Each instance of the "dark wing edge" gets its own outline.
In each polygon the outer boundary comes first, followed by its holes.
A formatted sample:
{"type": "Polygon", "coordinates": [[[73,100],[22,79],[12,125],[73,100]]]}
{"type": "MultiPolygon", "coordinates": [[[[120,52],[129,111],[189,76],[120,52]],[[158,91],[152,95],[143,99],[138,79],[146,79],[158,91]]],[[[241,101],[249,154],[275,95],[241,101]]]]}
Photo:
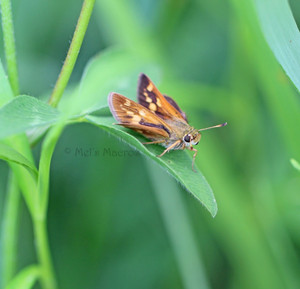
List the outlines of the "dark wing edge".
{"type": "Polygon", "coordinates": [[[174,100],[169,97],[166,98],[165,96],[161,94],[152,81],[143,73],[139,76],[137,92],[138,96],[138,102],[142,105],[150,110],[161,118],[166,119],[171,119],[175,117],[186,121],[186,117],[174,100]],[[150,108],[152,104],[153,108],[150,108]]]}
{"type": "Polygon", "coordinates": [[[185,120],[187,122],[188,122],[185,112],[183,112],[175,101],[171,97],[164,94],[165,95],[163,95],[168,102],[180,113],[185,120]]]}

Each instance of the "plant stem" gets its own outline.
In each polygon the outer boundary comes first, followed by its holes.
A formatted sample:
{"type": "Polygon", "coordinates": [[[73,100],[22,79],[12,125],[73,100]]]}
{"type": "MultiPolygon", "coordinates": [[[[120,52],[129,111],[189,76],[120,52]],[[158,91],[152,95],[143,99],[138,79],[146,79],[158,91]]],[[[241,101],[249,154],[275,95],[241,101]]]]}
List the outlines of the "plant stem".
{"type": "Polygon", "coordinates": [[[3,229],[2,233],[3,239],[3,247],[2,251],[3,261],[3,287],[4,289],[13,277],[16,270],[17,250],[17,237],[18,221],[20,197],[20,193],[17,182],[16,178],[11,170],[8,185],[6,204],[3,221],[3,229]]]}
{"type": "Polygon", "coordinates": [[[177,261],[179,271],[181,275],[184,288],[191,289],[196,289],[198,288],[205,289],[211,288],[207,279],[204,266],[202,262],[195,235],[193,231],[184,200],[181,196],[181,193],[175,181],[170,178],[170,176],[157,166],[148,161],[147,163],[148,170],[152,180],[155,196],[158,203],[168,236],[177,261]]]}
{"type": "Polygon", "coordinates": [[[39,263],[40,264],[41,276],[40,280],[43,289],[56,289],[57,287],[56,281],[54,276],[54,272],[51,260],[50,251],[48,240],[48,236],[46,226],[46,220],[44,219],[35,218],[33,221],[34,227],[36,246],[39,263]]]}
{"type": "Polygon", "coordinates": [[[47,233],[47,227],[46,223],[47,217],[47,211],[49,195],[49,182],[50,168],[51,160],[55,146],[60,135],[64,127],[64,123],[62,123],[50,129],[46,136],[42,146],[39,168],[38,191],[37,202],[36,206],[37,210],[35,215],[33,217],[33,221],[35,234],[36,248],[37,254],[41,269],[41,278],[40,278],[43,288],[44,289],[53,289],[57,288],[53,267],[51,257],[50,250],[47,233]]]}
{"type": "Polygon", "coordinates": [[[19,94],[19,87],[18,76],[17,65],[16,54],[14,34],[11,4],[10,0],[1,0],[0,5],[2,17],[2,25],[3,33],[4,47],[7,66],[9,81],[15,96],[19,94]]]}
{"type": "Polygon", "coordinates": [[[71,44],[64,63],[61,71],[58,78],[51,96],[49,100],[49,104],[54,107],[56,107],[60,100],[67,85],[75,64],[83,41],[90,18],[94,6],[95,0],[85,0],[83,4],[71,44]]]}
{"type": "Polygon", "coordinates": [[[51,161],[54,150],[57,142],[63,130],[65,125],[64,123],[60,123],[50,129],[45,138],[42,147],[39,165],[38,189],[38,219],[45,219],[47,214],[48,203],[49,197],[49,189],[50,169],[51,161]]]}

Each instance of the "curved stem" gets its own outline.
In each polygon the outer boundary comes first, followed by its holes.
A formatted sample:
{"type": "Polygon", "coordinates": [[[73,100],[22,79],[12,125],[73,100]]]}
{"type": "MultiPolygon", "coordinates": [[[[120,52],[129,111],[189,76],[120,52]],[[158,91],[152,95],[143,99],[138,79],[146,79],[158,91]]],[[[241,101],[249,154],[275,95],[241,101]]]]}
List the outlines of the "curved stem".
{"type": "Polygon", "coordinates": [[[2,233],[3,239],[3,249],[2,253],[3,259],[2,258],[3,272],[3,288],[6,288],[7,284],[11,281],[16,271],[17,263],[17,236],[19,209],[20,197],[20,193],[17,182],[16,178],[11,170],[8,185],[7,196],[5,210],[3,218],[3,229],[2,233]]]}
{"type": "Polygon", "coordinates": [[[14,33],[12,17],[11,4],[10,0],[1,0],[0,3],[2,22],[3,35],[5,55],[6,59],[8,74],[9,81],[13,91],[15,95],[19,95],[19,87],[18,76],[17,65],[14,33]]]}
{"type": "Polygon", "coordinates": [[[52,262],[48,238],[47,231],[47,211],[49,195],[49,186],[50,166],[53,153],[55,146],[60,135],[64,127],[64,124],[59,124],[50,130],[46,136],[42,146],[39,168],[38,190],[37,207],[37,211],[33,218],[35,236],[36,248],[37,254],[41,269],[41,281],[43,289],[53,289],[57,288],[56,280],[53,267],[52,262]]]}
{"type": "Polygon", "coordinates": [[[83,4],[71,44],[64,63],[61,71],[51,96],[49,100],[49,104],[54,107],[57,106],[68,82],[72,72],[78,56],[83,40],[90,18],[94,6],[95,0],[85,0],[83,4]]]}
{"type": "Polygon", "coordinates": [[[40,266],[41,272],[41,276],[40,280],[43,289],[56,289],[57,287],[53,268],[51,258],[49,245],[48,240],[48,236],[46,226],[46,219],[41,219],[36,218],[33,220],[34,226],[35,238],[36,242],[37,254],[40,266]]]}

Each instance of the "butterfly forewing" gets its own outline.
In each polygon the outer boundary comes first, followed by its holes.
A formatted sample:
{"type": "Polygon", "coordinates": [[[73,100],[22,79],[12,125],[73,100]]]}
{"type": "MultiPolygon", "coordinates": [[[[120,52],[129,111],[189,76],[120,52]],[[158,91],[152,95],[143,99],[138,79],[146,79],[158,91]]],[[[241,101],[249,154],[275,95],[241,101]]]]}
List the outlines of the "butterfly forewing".
{"type": "Polygon", "coordinates": [[[169,96],[169,101],[164,97],[155,86],[151,80],[144,74],[141,74],[139,78],[138,89],[138,102],[143,106],[147,108],[161,118],[167,120],[172,120],[175,118],[180,119],[186,121],[185,115],[179,108],[175,101],[173,101],[169,96]]]}
{"type": "Polygon", "coordinates": [[[144,135],[150,139],[156,140],[170,137],[171,128],[161,119],[153,113],[146,108],[139,104],[119,94],[115,93],[111,93],[108,100],[109,106],[112,113],[114,117],[122,126],[127,127],[136,131],[144,135]]]}

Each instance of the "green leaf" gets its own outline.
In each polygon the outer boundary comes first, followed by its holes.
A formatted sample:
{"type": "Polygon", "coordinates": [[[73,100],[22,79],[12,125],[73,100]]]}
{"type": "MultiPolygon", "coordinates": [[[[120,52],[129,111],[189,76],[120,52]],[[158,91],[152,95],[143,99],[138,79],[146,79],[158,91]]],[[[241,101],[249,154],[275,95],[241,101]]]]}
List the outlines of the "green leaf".
{"type": "Polygon", "coordinates": [[[62,114],[58,110],[39,100],[33,97],[25,95],[23,95],[15,98],[1,108],[0,109],[0,139],[5,138],[12,135],[20,133],[33,128],[49,125],[57,122],[61,118],[62,114]]]}
{"type": "Polygon", "coordinates": [[[33,265],[24,269],[10,282],[6,288],[7,289],[29,289],[33,287],[40,274],[40,270],[38,266],[34,265],[33,265]]]}
{"type": "Polygon", "coordinates": [[[287,0],[255,0],[254,2],[256,7],[262,29],[265,37],[268,43],[280,64],[299,91],[300,91],[300,34],[287,0]]]}
{"type": "MultiPolygon", "coordinates": [[[[140,72],[145,72],[151,75],[153,79],[157,79],[160,73],[158,67],[152,63],[146,61],[123,49],[112,48],[100,53],[89,61],[84,71],[80,84],[65,91],[64,96],[59,103],[58,108],[64,114],[57,115],[58,111],[52,108],[54,116],[48,122],[42,115],[43,126],[36,127],[30,130],[29,136],[31,143],[37,141],[43,133],[47,130],[49,125],[52,125],[63,117],[67,119],[74,119],[92,112],[105,110],[107,106],[107,95],[112,91],[116,91],[134,99],[136,95],[136,89],[138,76],[140,72]]],[[[47,110],[48,106],[44,103],[42,103],[47,110]]]]}
{"type": "Polygon", "coordinates": [[[187,152],[181,151],[172,151],[160,158],[156,156],[162,153],[164,149],[162,146],[156,145],[149,145],[145,146],[137,139],[139,136],[136,137],[128,133],[127,130],[120,126],[114,125],[112,124],[116,121],[111,117],[98,117],[89,115],[85,117],[88,122],[96,125],[125,142],[139,151],[144,155],[148,157],[165,169],[188,191],[207,208],[213,217],[217,214],[217,204],[211,188],[200,171],[196,167],[197,173],[192,170],[192,162],[190,157],[187,152]]]}
{"type": "Polygon", "coordinates": [[[23,155],[17,151],[13,148],[3,143],[0,143],[0,159],[2,159],[9,162],[13,162],[19,164],[23,166],[36,178],[37,178],[38,172],[34,164],[23,155]]]}

